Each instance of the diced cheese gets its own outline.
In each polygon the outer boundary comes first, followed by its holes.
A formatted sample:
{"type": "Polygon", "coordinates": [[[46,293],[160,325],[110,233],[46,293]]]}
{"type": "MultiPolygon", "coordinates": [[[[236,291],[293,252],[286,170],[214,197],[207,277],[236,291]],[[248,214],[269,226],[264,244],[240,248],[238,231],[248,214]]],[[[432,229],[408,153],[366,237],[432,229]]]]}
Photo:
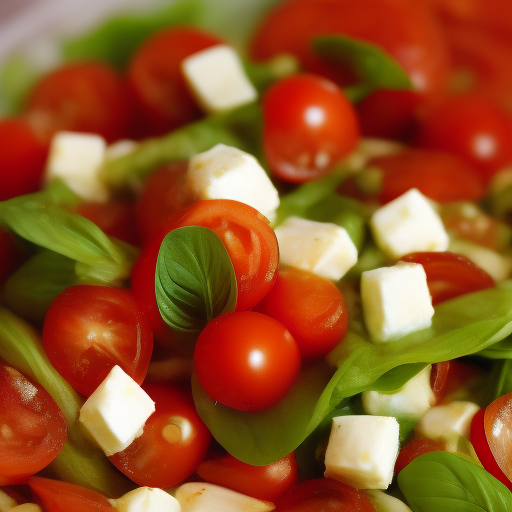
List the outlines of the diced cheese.
{"type": "Polygon", "coordinates": [[[135,438],[142,434],[143,428],[146,421],[155,410],[154,403],[141,387],[116,364],[105,379],[89,397],[80,410],[80,420],[108,456],[123,450],[131,444],[135,438]]]}
{"type": "Polygon", "coordinates": [[[357,261],[358,252],[353,242],[345,229],[335,224],[313,221],[291,216],[278,226],[275,231],[279,246],[281,263],[313,272],[328,279],[338,281],[357,261]]]}
{"type": "Polygon", "coordinates": [[[268,512],[276,508],[272,503],[259,500],[223,487],[212,484],[201,482],[190,482],[182,485],[176,490],[175,496],[181,506],[181,512],[268,512]]]}
{"type": "Polygon", "coordinates": [[[229,110],[257,100],[258,93],[248,78],[238,55],[232,47],[227,45],[216,45],[191,55],[182,61],[182,72],[192,91],[200,104],[205,111],[210,113],[229,110]]]}
{"type": "Polygon", "coordinates": [[[404,503],[400,500],[379,490],[367,490],[366,493],[368,497],[375,507],[377,512],[412,512],[412,510],[404,503]]]}
{"type": "Polygon", "coordinates": [[[411,379],[399,390],[393,393],[385,393],[374,391],[367,391],[362,393],[362,402],[364,409],[367,414],[378,415],[383,415],[416,419],[420,419],[435,403],[436,399],[430,384],[431,365],[427,365],[426,367],[411,379]]]}
{"type": "Polygon", "coordinates": [[[58,132],[52,140],[44,179],[48,183],[57,178],[61,178],[75,193],[86,200],[102,202],[106,202],[109,197],[109,191],[100,178],[100,171],[105,157],[106,143],[104,139],[97,135],[82,133],[58,132]]]}
{"type": "Polygon", "coordinates": [[[8,512],[42,512],[42,510],[39,505],[38,505],[34,503],[26,503],[19,505],[9,510],[11,511],[8,512]]]}
{"type": "Polygon", "coordinates": [[[325,476],[339,480],[358,489],[386,489],[392,481],[395,461],[399,451],[399,426],[397,420],[393,417],[358,415],[342,416],[334,418],[325,457],[325,476]]]}
{"type": "Polygon", "coordinates": [[[17,502],[10,496],[6,493],[0,489],[0,512],[6,512],[17,506],[17,502]]]}
{"type": "Polygon", "coordinates": [[[270,220],[274,220],[276,210],[279,205],[279,198],[278,193],[268,176],[255,157],[236,148],[227,146],[223,144],[218,144],[209,150],[194,156],[190,159],[187,176],[192,192],[200,199],[230,199],[242,202],[256,209],[270,220]]]}
{"type": "Polygon", "coordinates": [[[391,258],[398,259],[407,253],[419,251],[444,251],[448,248],[449,238],[440,217],[427,198],[416,189],[412,189],[375,211],[370,220],[370,227],[378,246],[391,258]]]}
{"type": "Polygon", "coordinates": [[[384,267],[362,273],[361,280],[361,297],[364,316],[369,333],[375,341],[386,341],[399,338],[413,332],[429,327],[434,313],[426,279],[426,274],[421,264],[400,262],[396,265],[391,267],[384,267]]]}
{"type": "Polygon", "coordinates": [[[138,146],[138,142],[128,139],[122,139],[108,146],[107,147],[105,153],[105,160],[115,160],[131,154],[138,146]]]}
{"type": "Polygon", "coordinates": [[[117,500],[111,500],[114,506],[118,512],[181,512],[181,508],[179,502],[172,496],[163,490],[158,488],[143,487],[139,487],[127,493],[117,500]]]}

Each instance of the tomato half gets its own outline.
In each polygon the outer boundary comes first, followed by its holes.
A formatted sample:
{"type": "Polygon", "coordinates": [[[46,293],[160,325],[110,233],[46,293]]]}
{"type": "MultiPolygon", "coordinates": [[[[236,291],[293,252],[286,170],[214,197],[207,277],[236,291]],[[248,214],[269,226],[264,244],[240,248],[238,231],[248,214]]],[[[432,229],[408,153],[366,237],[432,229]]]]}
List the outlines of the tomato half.
{"type": "Polygon", "coordinates": [[[394,472],[397,474],[416,458],[420,455],[434,451],[445,451],[445,447],[443,443],[426,438],[414,438],[400,449],[395,465],[394,472]]]}
{"type": "Polygon", "coordinates": [[[48,357],[56,369],[71,385],[77,391],[87,396],[91,394],[109,373],[113,366],[118,365],[140,385],[145,377],[151,356],[153,343],[152,333],[147,320],[139,308],[133,295],[129,290],[104,286],[79,285],[68,288],[59,294],[51,304],[46,315],[43,328],[43,344],[48,357]]]}

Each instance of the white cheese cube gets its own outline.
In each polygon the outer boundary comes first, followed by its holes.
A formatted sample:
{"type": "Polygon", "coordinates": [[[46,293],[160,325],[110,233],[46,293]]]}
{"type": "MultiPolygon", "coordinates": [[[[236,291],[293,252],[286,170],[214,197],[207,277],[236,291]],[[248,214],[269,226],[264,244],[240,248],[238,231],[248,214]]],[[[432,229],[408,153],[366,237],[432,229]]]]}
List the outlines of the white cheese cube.
{"type": "Polygon", "coordinates": [[[395,462],[398,454],[399,446],[399,424],[394,417],[355,415],[351,416],[342,416],[334,418],[325,457],[325,476],[333,478],[359,489],[386,489],[392,481],[395,462]]]}
{"type": "Polygon", "coordinates": [[[135,438],[142,434],[143,428],[146,421],[155,410],[155,404],[143,389],[116,364],[106,378],[89,397],[80,410],[80,420],[106,454],[108,456],[123,450],[131,444],[135,438]]]}
{"type": "Polygon", "coordinates": [[[291,216],[278,226],[275,231],[279,246],[281,264],[288,265],[310,271],[331,280],[338,281],[357,261],[357,249],[345,229],[333,223],[318,222],[291,216]]]}
{"type": "Polygon", "coordinates": [[[279,205],[279,196],[277,191],[268,176],[255,157],[236,148],[227,146],[223,144],[218,144],[209,150],[194,156],[190,159],[187,174],[189,185],[194,194],[200,199],[228,199],[240,201],[256,209],[272,221],[275,217],[276,210],[279,205]]]}
{"type": "Polygon", "coordinates": [[[413,332],[429,327],[434,312],[427,284],[425,272],[421,264],[400,262],[396,265],[391,267],[384,267],[362,273],[361,280],[361,297],[364,316],[369,333],[375,341],[387,341],[399,338],[413,332]]]}
{"type": "Polygon", "coordinates": [[[57,178],[61,178],[71,190],[84,199],[92,201],[105,202],[109,199],[109,192],[106,186],[101,180],[100,171],[105,158],[106,143],[104,139],[97,135],[82,133],[58,132],[52,140],[45,175],[45,182],[48,183],[57,178]]]}
{"type": "Polygon", "coordinates": [[[449,238],[440,217],[433,207],[430,201],[416,189],[412,189],[375,211],[370,220],[370,225],[375,241],[382,251],[392,258],[397,259],[410,252],[423,251],[444,251],[448,249],[449,238]]]}
{"type": "Polygon", "coordinates": [[[400,500],[379,490],[367,490],[366,494],[375,507],[377,512],[412,512],[412,510],[404,503],[400,500]]]}
{"type": "Polygon", "coordinates": [[[276,508],[272,503],[260,500],[217,485],[201,482],[190,482],[182,485],[176,490],[175,495],[181,506],[181,512],[268,512],[276,508]]]}
{"type": "Polygon", "coordinates": [[[17,502],[10,496],[6,493],[0,489],[0,512],[6,512],[17,506],[17,502]]]}
{"type": "Polygon", "coordinates": [[[385,393],[374,391],[367,391],[362,393],[362,403],[366,414],[401,417],[405,417],[419,420],[435,404],[436,398],[430,385],[431,365],[427,365],[426,367],[411,379],[399,390],[393,393],[385,393]]]}
{"type": "Polygon", "coordinates": [[[206,112],[211,113],[229,110],[254,101],[257,99],[258,94],[255,88],[249,80],[246,74],[241,61],[237,53],[230,45],[216,45],[191,55],[183,60],[181,66],[183,74],[197,100],[206,112]]]}
{"type": "Polygon", "coordinates": [[[39,505],[38,505],[34,503],[23,503],[25,504],[18,505],[10,510],[10,512],[42,512],[42,510],[39,505]]]}
{"type": "Polygon", "coordinates": [[[179,502],[172,496],[163,490],[158,488],[143,487],[139,487],[127,493],[117,500],[111,500],[112,504],[118,512],[181,512],[181,508],[179,502]]]}

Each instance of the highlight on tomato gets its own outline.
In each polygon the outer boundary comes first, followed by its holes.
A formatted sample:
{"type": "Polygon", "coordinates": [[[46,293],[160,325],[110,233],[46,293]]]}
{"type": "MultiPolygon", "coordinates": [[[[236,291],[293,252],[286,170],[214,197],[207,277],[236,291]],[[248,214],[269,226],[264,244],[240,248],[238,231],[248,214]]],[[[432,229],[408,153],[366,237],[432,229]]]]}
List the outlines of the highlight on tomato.
{"type": "Polygon", "coordinates": [[[140,310],[134,297],[130,290],[105,286],[77,285],[66,289],[57,296],[51,304],[46,315],[43,327],[43,344],[47,355],[54,367],[75,390],[88,397],[104,379],[115,365],[118,365],[139,384],[144,380],[152,353],[153,341],[151,329],[145,316],[140,310]]]}
{"type": "Polygon", "coordinates": [[[58,406],[46,390],[39,384],[30,380],[15,369],[5,364],[0,361],[0,416],[1,420],[0,431],[0,485],[9,485],[23,483],[32,475],[44,468],[54,460],[61,450],[67,438],[67,426],[63,415],[58,406]]]}

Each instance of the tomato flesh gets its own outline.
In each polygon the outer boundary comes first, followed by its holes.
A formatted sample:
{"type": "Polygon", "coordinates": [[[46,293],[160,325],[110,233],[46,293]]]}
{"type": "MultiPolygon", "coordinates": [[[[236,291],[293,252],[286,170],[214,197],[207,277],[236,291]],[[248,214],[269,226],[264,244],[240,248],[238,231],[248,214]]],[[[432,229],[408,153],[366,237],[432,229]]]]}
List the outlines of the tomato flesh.
{"type": "Polygon", "coordinates": [[[394,473],[397,474],[416,458],[420,455],[434,451],[445,451],[445,447],[443,443],[426,438],[413,438],[412,440],[400,449],[395,465],[394,473]]]}

